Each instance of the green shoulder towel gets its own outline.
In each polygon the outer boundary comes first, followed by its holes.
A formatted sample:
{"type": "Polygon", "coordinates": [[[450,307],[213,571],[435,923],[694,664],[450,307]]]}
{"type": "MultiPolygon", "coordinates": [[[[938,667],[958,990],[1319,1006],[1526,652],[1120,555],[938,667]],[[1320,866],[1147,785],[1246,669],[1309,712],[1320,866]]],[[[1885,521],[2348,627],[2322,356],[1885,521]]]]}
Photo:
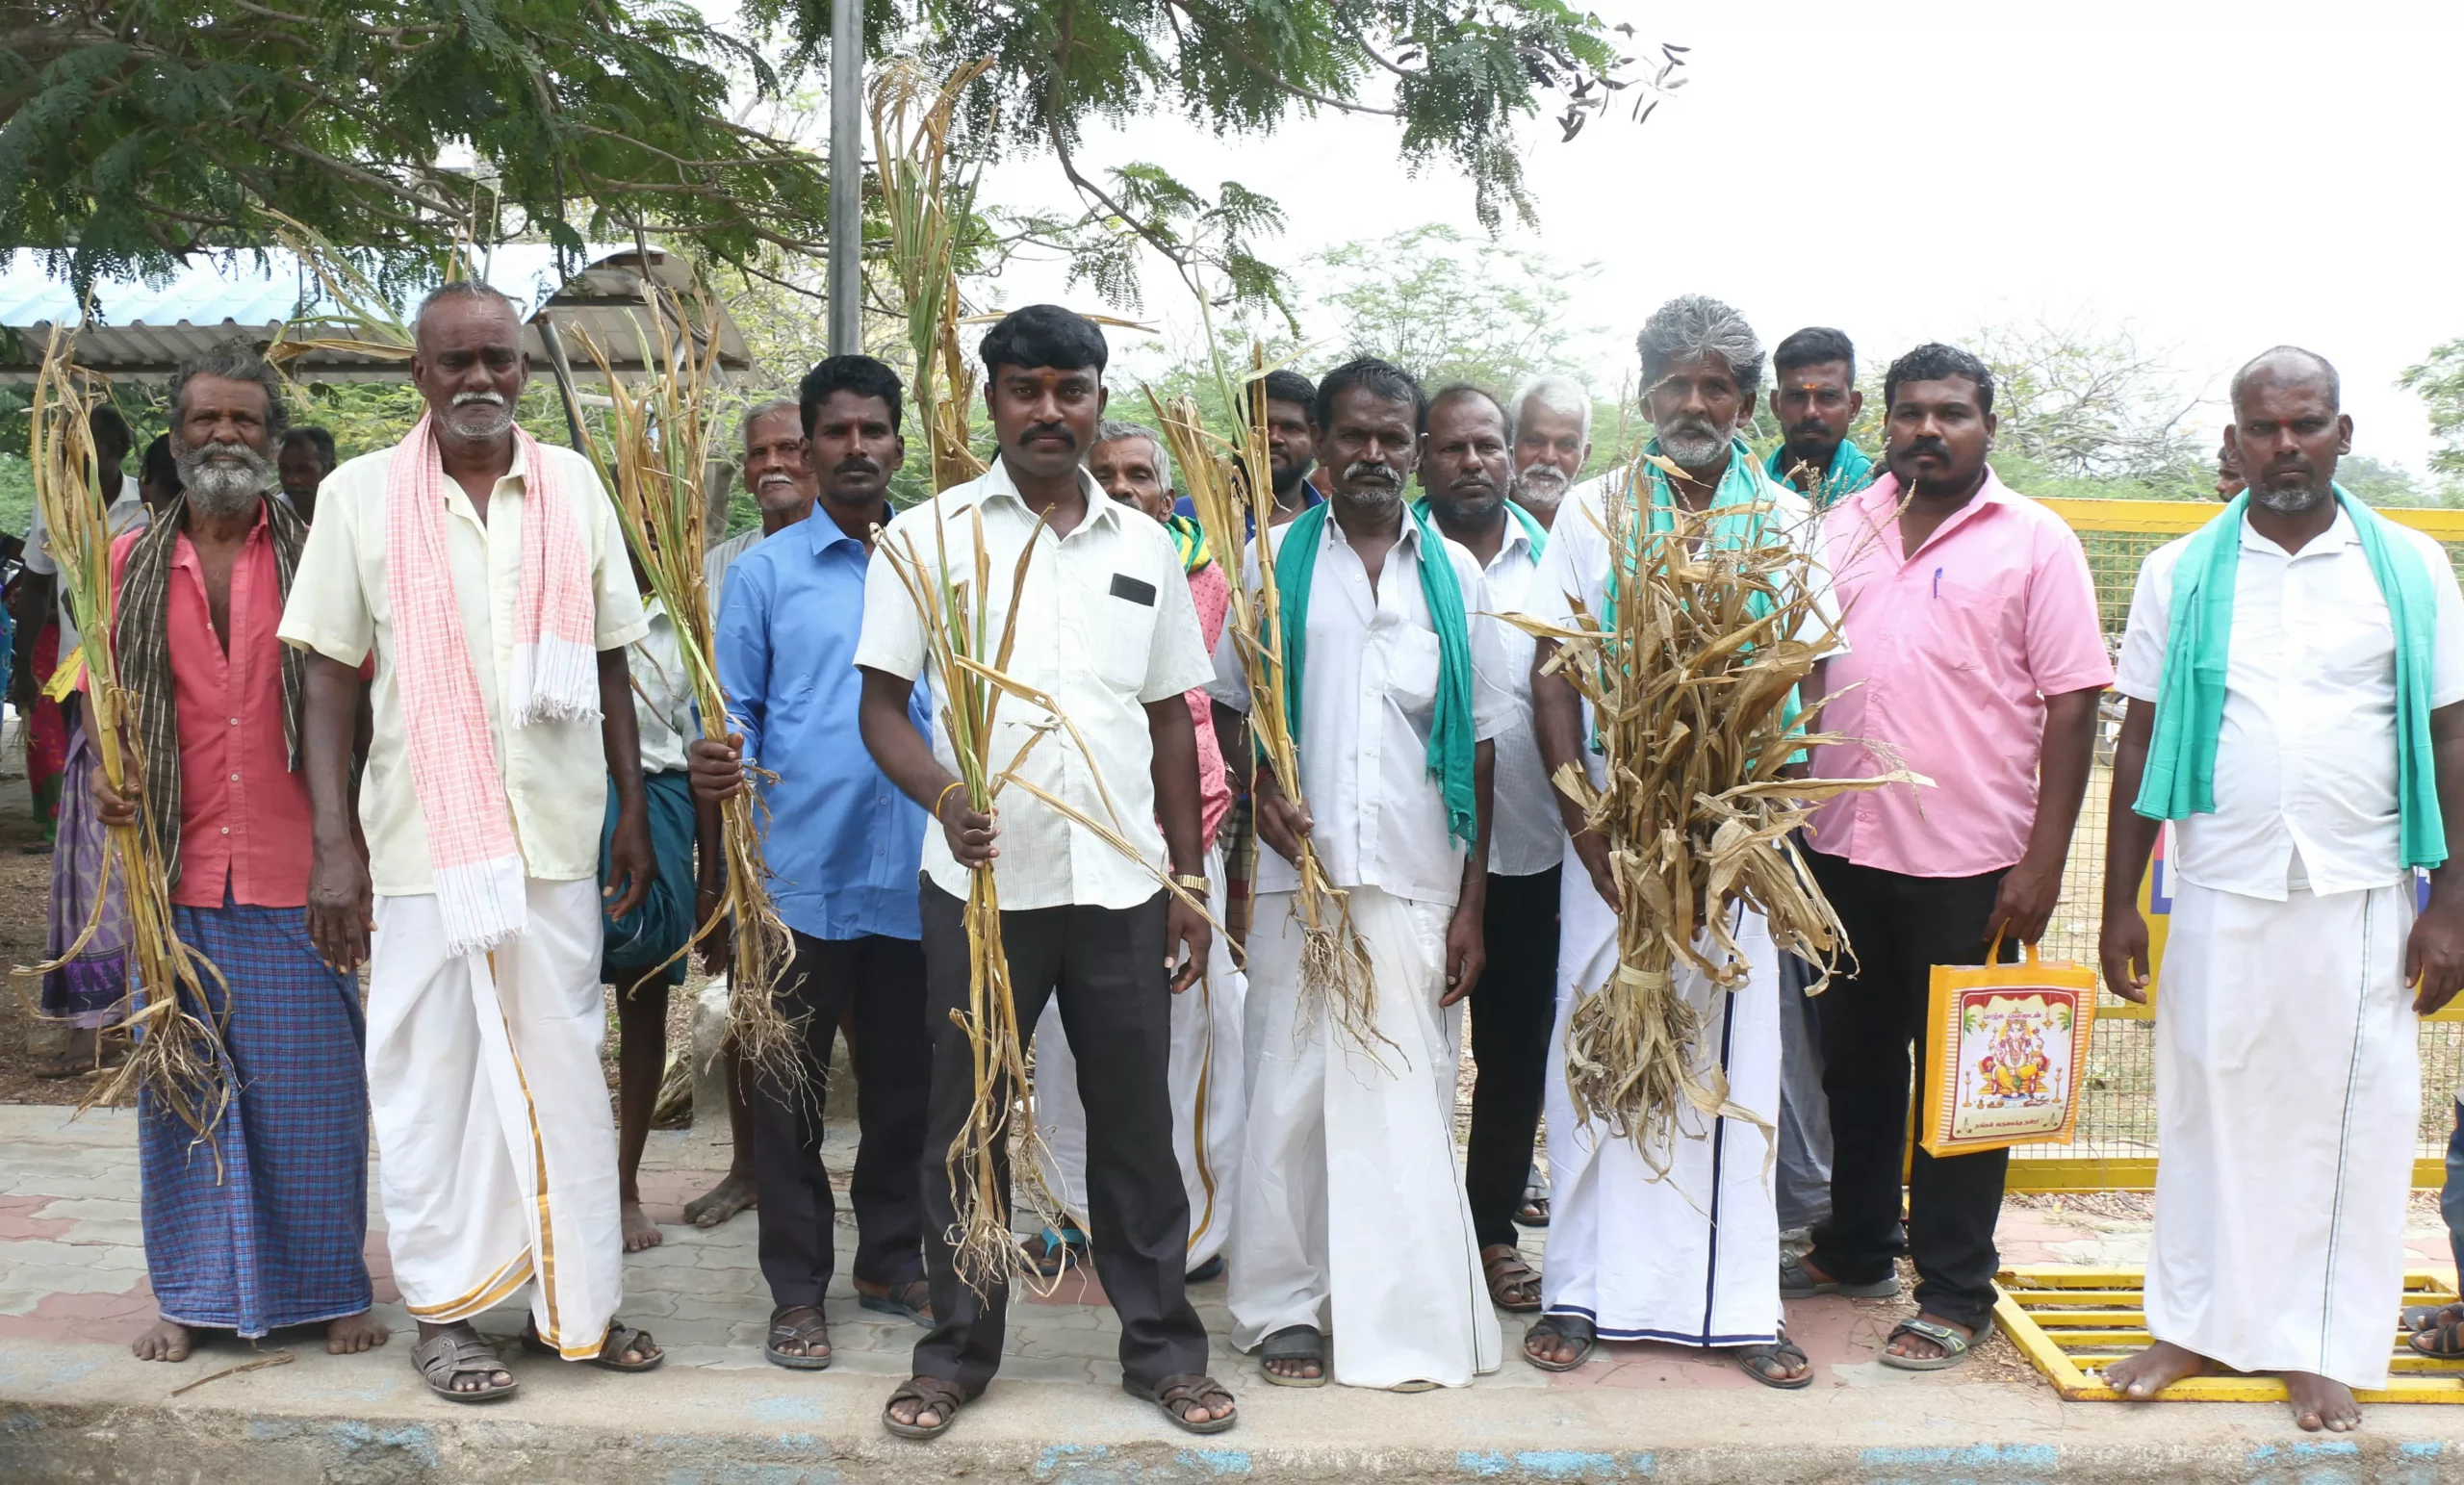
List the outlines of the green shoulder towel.
{"type": "MultiPolygon", "coordinates": [[[[1549,531],[1529,510],[1509,499],[1504,503],[1504,508],[1523,528],[1530,545],[1532,556],[1535,561],[1545,553],[1549,531]]],[[[1411,502],[1414,514],[1425,517],[1429,512],[1429,499],[1425,495],[1411,502]]]]}
{"type": "MultiPolygon", "coordinates": [[[[1473,679],[1468,621],[1460,587],[1441,538],[1420,509],[1407,507],[1407,518],[1418,527],[1420,542],[1418,562],[1422,588],[1440,648],[1439,680],[1426,752],[1428,771],[1440,777],[1450,833],[1469,846],[1476,840],[1477,824],[1474,783],[1473,679]]],[[[1283,665],[1287,719],[1296,742],[1302,733],[1307,619],[1313,576],[1331,504],[1322,502],[1309,507],[1290,525],[1275,555],[1275,575],[1282,616],[1277,636],[1283,665]]]]}
{"type": "MultiPolygon", "coordinates": [[[[2241,533],[2250,498],[2246,490],[2188,540],[2174,572],[2168,640],[2154,729],[2135,811],[2147,819],[2175,820],[2213,811],[2216,758],[2225,699],[2241,533]]],[[[2332,493],[2352,523],[2391,618],[2395,636],[2398,779],[2401,855],[2405,867],[2437,868],[2448,858],[2428,726],[2436,598],[2427,568],[2408,543],[2390,531],[2384,518],[2336,485],[2332,493]]]]}
{"type": "MultiPolygon", "coordinates": [[[[1843,440],[1835,451],[1830,468],[1810,498],[1817,510],[1826,510],[1839,499],[1861,490],[1873,481],[1872,460],[1852,443],[1843,440]]],[[[1770,454],[1764,466],[1766,472],[1775,482],[1786,484],[1788,473],[1798,462],[1789,458],[1784,444],[1770,454]]]]}

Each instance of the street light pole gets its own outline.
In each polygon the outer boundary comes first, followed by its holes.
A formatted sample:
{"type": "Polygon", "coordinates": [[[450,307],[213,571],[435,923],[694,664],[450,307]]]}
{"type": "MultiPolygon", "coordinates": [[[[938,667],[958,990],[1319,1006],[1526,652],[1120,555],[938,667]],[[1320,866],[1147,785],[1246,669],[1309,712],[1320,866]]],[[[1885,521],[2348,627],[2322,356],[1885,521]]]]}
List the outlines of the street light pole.
{"type": "Polygon", "coordinates": [[[862,350],[860,291],[860,229],[861,86],[863,52],[861,0],[834,0],[830,78],[831,128],[828,280],[828,346],[833,356],[862,350]]]}

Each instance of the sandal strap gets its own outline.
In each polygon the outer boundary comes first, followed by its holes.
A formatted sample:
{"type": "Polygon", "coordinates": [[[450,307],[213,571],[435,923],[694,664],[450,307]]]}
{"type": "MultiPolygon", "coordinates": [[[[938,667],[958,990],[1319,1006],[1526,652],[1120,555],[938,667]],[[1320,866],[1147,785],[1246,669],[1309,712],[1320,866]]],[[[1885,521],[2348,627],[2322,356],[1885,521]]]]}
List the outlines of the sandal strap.
{"type": "Polygon", "coordinates": [[[1941,1346],[1945,1356],[1958,1356],[1969,1351],[1972,1340],[1947,1325],[1916,1317],[1899,1321],[1885,1344],[1903,1333],[1914,1335],[1941,1346]]]}
{"type": "Polygon", "coordinates": [[[455,1375],[491,1374],[505,1370],[501,1358],[478,1335],[468,1333],[446,1333],[421,1342],[413,1348],[413,1360],[419,1370],[431,1381],[449,1385],[455,1375]]]}
{"type": "Polygon", "coordinates": [[[1203,1406],[1212,1411],[1217,1402],[1231,1403],[1235,1401],[1229,1391],[1210,1375],[1199,1373],[1168,1375],[1156,1383],[1149,1393],[1158,1403],[1185,1417],[1184,1408],[1191,1406],[1203,1406]]]}
{"type": "Polygon", "coordinates": [[[906,1400],[918,1401],[926,1409],[940,1413],[945,1421],[954,1416],[956,1410],[964,1405],[967,1400],[956,1382],[935,1376],[915,1374],[896,1388],[888,1400],[891,1404],[906,1400]]]}
{"type": "Polygon", "coordinates": [[[1322,1361],[1324,1353],[1322,1335],[1312,1325],[1293,1325],[1267,1336],[1261,1345],[1260,1355],[1262,1360],[1276,1361],[1322,1361]]]}
{"type": "Polygon", "coordinates": [[[1530,1333],[1543,1333],[1579,1343],[1597,1341],[1596,1322],[1582,1316],[1564,1313],[1548,1313],[1532,1323],[1527,1335],[1527,1343],[1530,1333]]]}

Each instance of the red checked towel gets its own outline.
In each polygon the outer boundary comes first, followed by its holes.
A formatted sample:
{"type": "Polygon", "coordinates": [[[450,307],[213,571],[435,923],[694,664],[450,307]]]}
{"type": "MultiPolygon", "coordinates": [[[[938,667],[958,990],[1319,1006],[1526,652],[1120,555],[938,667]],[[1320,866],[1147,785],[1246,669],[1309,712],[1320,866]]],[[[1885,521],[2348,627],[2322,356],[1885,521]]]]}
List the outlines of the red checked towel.
{"type": "MultiPolygon", "coordinates": [[[[485,952],[526,927],[525,867],[459,611],[447,544],[447,482],[428,418],[424,417],[392,454],[387,473],[387,585],[413,789],[425,826],[434,885],[452,955],[485,952]]],[[[525,477],[521,560],[510,691],[503,700],[511,727],[599,719],[595,602],[580,513],[535,440],[516,427],[525,477]]]]}

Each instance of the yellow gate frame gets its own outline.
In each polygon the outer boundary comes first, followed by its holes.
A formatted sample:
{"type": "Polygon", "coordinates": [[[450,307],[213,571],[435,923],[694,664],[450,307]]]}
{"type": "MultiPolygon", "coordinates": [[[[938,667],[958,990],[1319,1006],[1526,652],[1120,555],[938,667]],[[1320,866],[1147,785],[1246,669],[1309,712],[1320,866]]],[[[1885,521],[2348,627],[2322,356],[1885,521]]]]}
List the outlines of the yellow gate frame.
{"type": "MultiPolygon", "coordinates": [[[[2048,499],[2040,501],[2076,531],[2174,536],[2190,534],[2215,518],[2220,508],[2204,502],[2048,499]]],[[[2157,1161],[2152,1158],[2061,1157],[2011,1160],[2006,1190],[2036,1192],[2153,1190],[2157,1161]]],[[[2379,513],[2444,543],[2464,544],[2464,510],[2390,508],[2379,513]]],[[[2153,1019],[2156,995],[2153,969],[2165,947],[2165,919],[2150,914],[2151,981],[2147,1005],[2098,1005],[2098,1019],[2146,1020],[2153,1019]]],[[[2413,1185],[2418,1189],[2438,1189],[2446,1179],[2443,1160],[2417,1159],[2413,1185]]],[[[2464,1022],[2464,996],[2426,1020],[2464,1022]]],[[[2151,883],[2142,882],[2141,910],[2149,912],[2151,883]]]]}
{"type": "MultiPolygon", "coordinates": [[[[2094,1269],[2063,1266],[2030,1266],[2005,1269],[1998,1277],[1995,1320],[2064,1399],[2078,1401],[2116,1401],[2123,1399],[2093,1371],[2149,1344],[2143,1313],[2143,1280],[2139,1270],[2094,1269]]],[[[2361,1402],[2464,1403],[2464,1362],[2425,1357],[2412,1349],[2405,1336],[2397,1333],[2388,1387],[2354,1394],[2361,1402]]],[[[2271,1375],[2211,1375],[2183,1380],[2156,1395],[2159,1401],[2285,1401],[2284,1383],[2271,1375]]],[[[2407,1305],[2440,1305],[2457,1301],[2455,1288],[2432,1271],[2408,1271],[2403,1298],[2407,1305]]]]}

